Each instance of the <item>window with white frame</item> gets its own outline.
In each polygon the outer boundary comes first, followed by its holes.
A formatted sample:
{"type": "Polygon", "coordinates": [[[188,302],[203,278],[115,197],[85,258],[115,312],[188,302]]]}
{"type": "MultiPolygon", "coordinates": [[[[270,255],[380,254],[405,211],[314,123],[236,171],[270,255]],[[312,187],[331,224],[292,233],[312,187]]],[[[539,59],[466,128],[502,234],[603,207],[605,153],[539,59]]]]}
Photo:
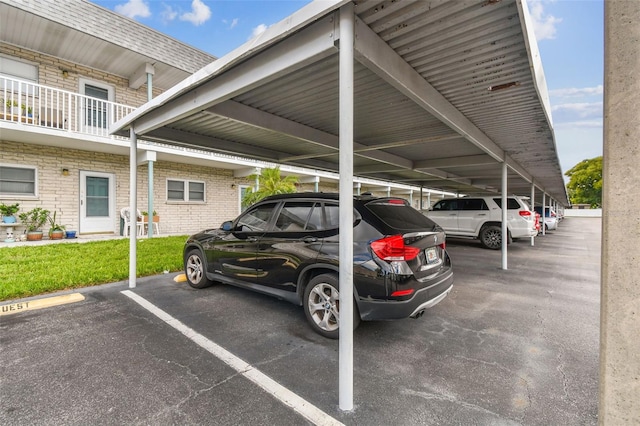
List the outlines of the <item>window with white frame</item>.
{"type": "Polygon", "coordinates": [[[79,91],[86,96],[82,101],[84,113],[84,125],[86,126],[106,129],[109,123],[108,110],[108,102],[114,100],[114,87],[110,85],[81,78],[79,81],[80,87],[79,91]]]}
{"type": "MultiPolygon", "coordinates": [[[[4,55],[0,55],[0,76],[5,78],[0,78],[0,89],[4,92],[10,92],[14,94],[20,93],[26,96],[34,96],[34,84],[38,84],[38,68],[37,64],[20,60],[4,55]]],[[[9,99],[12,96],[7,93],[6,97],[9,99]]],[[[26,103],[21,98],[19,103],[26,103]]],[[[17,97],[15,100],[18,101],[17,97]]]]}
{"type": "Polygon", "coordinates": [[[35,167],[0,164],[0,196],[17,197],[35,197],[37,194],[37,171],[35,167]]]}
{"type": "Polygon", "coordinates": [[[167,179],[167,200],[170,201],[197,202],[205,202],[205,182],[199,181],[172,179],[167,179]]]}

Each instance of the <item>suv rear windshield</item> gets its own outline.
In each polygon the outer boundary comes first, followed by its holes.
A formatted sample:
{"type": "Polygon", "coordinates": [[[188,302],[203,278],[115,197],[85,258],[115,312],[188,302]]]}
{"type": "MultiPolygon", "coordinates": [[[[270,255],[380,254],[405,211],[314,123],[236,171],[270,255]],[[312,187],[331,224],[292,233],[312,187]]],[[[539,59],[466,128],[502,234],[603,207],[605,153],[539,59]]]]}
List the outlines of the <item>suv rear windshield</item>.
{"type": "Polygon", "coordinates": [[[435,222],[425,216],[415,209],[407,205],[403,200],[397,199],[386,199],[382,200],[376,200],[366,204],[366,208],[370,211],[387,225],[392,228],[400,230],[415,231],[419,231],[432,230],[435,226],[435,222]]]}
{"type": "MultiPolygon", "coordinates": [[[[507,204],[509,210],[513,209],[517,210],[522,208],[522,207],[516,199],[512,198],[507,198],[508,203],[507,204]]],[[[494,202],[501,208],[501,198],[493,198],[494,202]]]]}

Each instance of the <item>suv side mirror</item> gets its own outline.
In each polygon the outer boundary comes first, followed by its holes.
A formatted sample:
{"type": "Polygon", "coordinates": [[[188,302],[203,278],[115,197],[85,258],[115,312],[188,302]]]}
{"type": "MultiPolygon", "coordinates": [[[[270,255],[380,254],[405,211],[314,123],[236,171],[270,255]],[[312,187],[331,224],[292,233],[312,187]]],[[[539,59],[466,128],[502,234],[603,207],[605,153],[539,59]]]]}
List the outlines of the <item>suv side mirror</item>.
{"type": "Polygon", "coordinates": [[[233,228],[232,221],[224,221],[220,227],[221,230],[226,231],[231,231],[233,228]]]}

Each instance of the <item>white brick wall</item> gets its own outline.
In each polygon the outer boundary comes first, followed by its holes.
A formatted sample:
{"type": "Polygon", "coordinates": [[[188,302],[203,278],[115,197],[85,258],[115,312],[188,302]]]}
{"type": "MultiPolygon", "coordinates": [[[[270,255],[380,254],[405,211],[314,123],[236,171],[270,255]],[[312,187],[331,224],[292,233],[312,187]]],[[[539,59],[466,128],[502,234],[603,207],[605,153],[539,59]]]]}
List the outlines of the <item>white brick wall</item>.
{"type": "MultiPolygon", "coordinates": [[[[115,174],[116,208],[114,212],[114,232],[119,234],[119,210],[129,204],[129,158],[126,156],[25,144],[2,140],[0,144],[0,163],[26,165],[36,167],[38,172],[38,188],[39,196],[35,199],[5,198],[0,197],[0,202],[11,203],[19,202],[21,211],[26,211],[36,207],[42,207],[52,211],[57,211],[61,223],[69,229],[79,230],[80,207],[79,203],[80,171],[89,171],[111,173],[115,174]],[[68,168],[69,176],[62,176],[62,168],[68,168]]],[[[234,179],[231,170],[223,170],[185,164],[158,161],[154,165],[154,208],[161,217],[160,228],[161,234],[190,234],[208,227],[218,227],[223,221],[235,218],[240,211],[239,185],[247,182],[243,179],[234,179]],[[166,178],[204,181],[206,186],[206,203],[184,203],[168,202],[166,198],[166,178]],[[231,188],[232,183],[236,183],[236,189],[231,188]]],[[[141,211],[147,210],[148,192],[148,167],[144,165],[138,168],[138,206],[141,211]]]]}

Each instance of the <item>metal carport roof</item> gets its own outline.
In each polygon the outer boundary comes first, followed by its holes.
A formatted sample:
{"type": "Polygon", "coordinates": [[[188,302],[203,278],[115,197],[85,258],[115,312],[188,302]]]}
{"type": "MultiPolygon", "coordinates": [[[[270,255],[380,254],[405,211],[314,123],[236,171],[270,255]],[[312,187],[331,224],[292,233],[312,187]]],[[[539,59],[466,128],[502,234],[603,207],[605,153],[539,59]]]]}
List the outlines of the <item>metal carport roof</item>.
{"type": "MultiPolygon", "coordinates": [[[[525,1],[515,0],[423,1],[356,1],[355,78],[354,175],[460,193],[500,192],[501,162],[508,162],[508,193],[529,196],[532,183],[561,204],[569,204],[556,150],[546,84],[525,1]]],[[[338,140],[338,48],[339,44],[338,9],[349,1],[313,2],[253,40],[216,61],[148,103],[113,127],[121,135],[133,122],[138,137],[178,145],[189,146],[321,170],[339,170],[338,140]]]]}
{"type": "MultiPolygon", "coordinates": [[[[111,132],[131,136],[131,208],[136,208],[136,137],[324,170],[340,170],[340,367],[340,409],[349,410],[353,408],[353,344],[352,329],[353,275],[352,182],[355,175],[458,192],[498,192],[506,187],[509,194],[530,195],[534,184],[561,204],[567,204],[566,192],[556,152],[546,86],[525,0],[348,1],[350,0],[315,1],[251,41],[193,75],[115,124],[111,132]]],[[[136,247],[134,235],[131,239],[130,287],[136,284],[136,247]]],[[[506,209],[502,210],[502,233],[506,234],[506,209]]],[[[503,269],[506,269],[506,242],[503,238],[503,269]]]]}

